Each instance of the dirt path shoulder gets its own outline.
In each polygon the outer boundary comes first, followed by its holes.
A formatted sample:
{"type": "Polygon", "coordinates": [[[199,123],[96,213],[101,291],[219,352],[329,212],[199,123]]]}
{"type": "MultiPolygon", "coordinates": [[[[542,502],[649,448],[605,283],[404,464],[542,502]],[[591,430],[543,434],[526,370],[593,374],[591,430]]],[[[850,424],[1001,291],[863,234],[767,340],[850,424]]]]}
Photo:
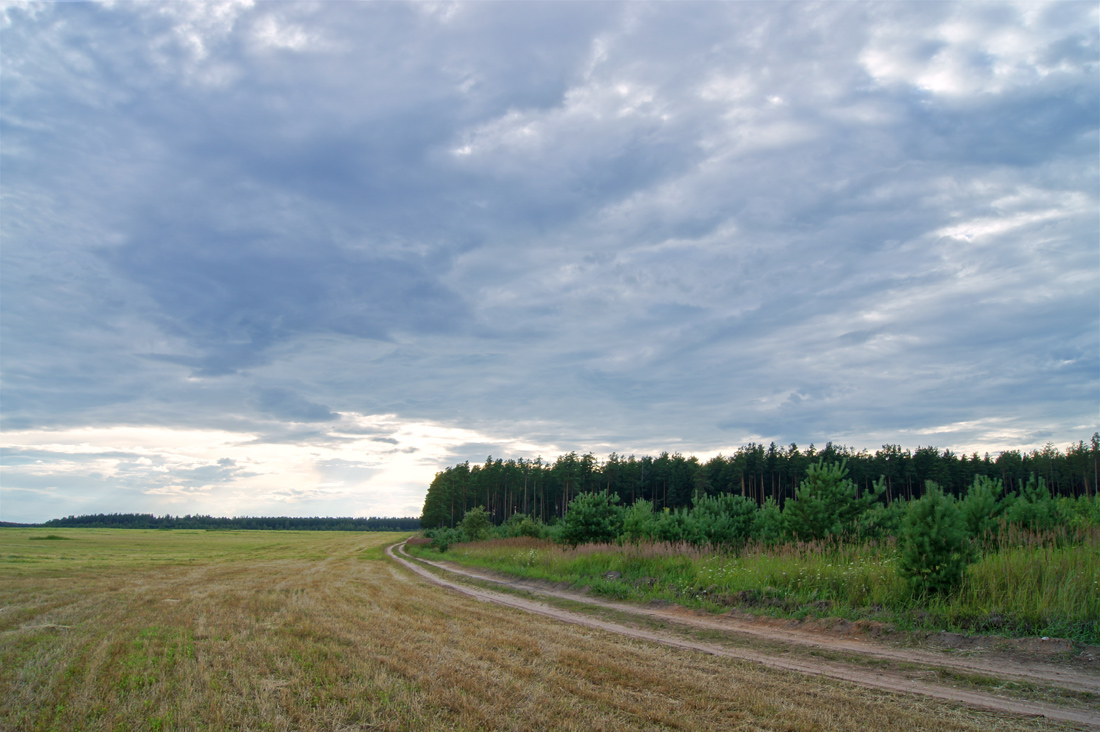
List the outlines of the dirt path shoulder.
{"type": "Polygon", "coordinates": [[[749,647],[736,647],[685,638],[675,633],[625,625],[566,610],[532,599],[478,588],[439,576],[422,565],[427,564],[441,570],[536,595],[568,600],[652,620],[673,623],[690,628],[734,634],[763,641],[835,651],[842,654],[955,672],[1048,685],[1076,692],[1100,693],[1100,674],[1083,669],[1048,663],[1028,663],[1009,657],[959,657],[911,649],[895,648],[856,638],[829,637],[791,629],[777,628],[730,616],[703,616],[679,607],[648,607],[605,601],[574,592],[539,587],[536,583],[504,579],[448,563],[414,559],[403,553],[403,545],[393,545],[385,551],[391,558],[432,582],[481,600],[651,642],[759,663],[767,667],[838,679],[892,692],[911,693],[1007,713],[1034,716],[1100,728],[1100,709],[1062,706],[1044,702],[1011,699],[992,693],[934,683],[895,669],[877,669],[854,663],[808,657],[777,655],[774,651],[762,652],[749,647]]]}

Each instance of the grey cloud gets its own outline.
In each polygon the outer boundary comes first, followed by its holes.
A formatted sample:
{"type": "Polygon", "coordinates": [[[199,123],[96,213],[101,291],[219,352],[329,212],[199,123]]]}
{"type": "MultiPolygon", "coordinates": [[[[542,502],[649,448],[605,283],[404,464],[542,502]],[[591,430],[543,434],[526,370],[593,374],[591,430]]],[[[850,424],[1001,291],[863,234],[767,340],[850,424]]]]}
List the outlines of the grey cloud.
{"type": "Polygon", "coordinates": [[[470,442],[452,447],[449,451],[448,460],[454,463],[467,461],[472,465],[484,463],[489,455],[495,460],[509,457],[501,446],[488,443],[480,443],[470,442]]]}
{"type": "Polygon", "coordinates": [[[880,333],[876,330],[858,330],[841,334],[838,339],[842,343],[854,345],[865,343],[880,333]]]}
{"type": "MultiPolygon", "coordinates": [[[[1020,433],[1062,435],[1095,421],[1100,363],[1095,162],[1100,42],[1087,3],[1053,3],[1024,16],[1013,6],[936,3],[828,4],[750,3],[460,5],[447,17],[415,4],[258,4],[221,23],[199,6],[59,5],[7,10],[0,105],[3,164],[3,418],[5,428],[105,423],[215,426],[258,434],[259,442],[333,444],[362,434],[395,445],[391,430],[342,424],[337,413],[394,414],[580,449],[596,444],[721,446],[746,433],[787,441],[880,440],[958,421],[1011,424],[1020,433]],[[259,29],[295,26],[311,41],[298,50],[263,44],[259,29]],[[999,32],[1012,31],[1026,48],[1018,54],[987,43],[999,32]],[[962,91],[938,90],[920,80],[937,68],[962,91]],[[971,39],[944,31],[948,24],[972,29],[971,39]]],[[[453,460],[507,455],[489,443],[455,448],[453,460]]]]}
{"type": "Polygon", "coordinates": [[[145,456],[137,453],[114,451],[88,452],[65,452],[37,449],[9,448],[3,449],[3,461],[5,465],[26,464],[38,460],[83,462],[93,459],[109,459],[136,460],[145,456]]]}
{"type": "MultiPolygon", "coordinates": [[[[201,231],[170,238],[155,233],[111,254],[112,262],[130,279],[144,286],[160,307],[164,325],[202,351],[198,372],[205,375],[219,375],[263,362],[271,346],[306,332],[326,331],[363,338],[386,339],[394,329],[430,332],[454,327],[455,317],[464,309],[460,301],[417,267],[399,261],[356,256],[324,244],[307,244],[294,251],[292,243],[267,247],[237,238],[201,231]]],[[[195,359],[185,357],[183,362],[190,365],[195,359]]]]}
{"type": "Polygon", "coordinates": [[[334,434],[328,427],[304,428],[297,424],[302,419],[294,419],[290,423],[273,426],[269,425],[267,430],[261,429],[262,425],[256,425],[256,431],[262,433],[257,438],[241,444],[249,445],[272,444],[293,444],[334,445],[355,442],[354,438],[334,434]]]}
{"type": "Polygon", "coordinates": [[[330,421],[338,417],[328,407],[308,401],[296,393],[287,389],[271,388],[257,389],[259,408],[263,411],[281,419],[293,422],[319,422],[330,421]]]}

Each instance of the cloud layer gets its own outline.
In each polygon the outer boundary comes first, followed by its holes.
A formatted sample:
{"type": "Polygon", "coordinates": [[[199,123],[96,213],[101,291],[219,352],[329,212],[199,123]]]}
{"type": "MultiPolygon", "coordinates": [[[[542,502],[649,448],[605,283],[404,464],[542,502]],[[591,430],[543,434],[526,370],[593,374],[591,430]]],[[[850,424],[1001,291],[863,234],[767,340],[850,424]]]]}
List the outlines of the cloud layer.
{"type": "Polygon", "coordinates": [[[1100,263],[1097,170],[1100,43],[1095,3],[322,4],[197,3],[9,4],[4,9],[0,99],[3,484],[1,519],[22,521],[100,509],[224,513],[385,514],[412,511],[435,470],[454,460],[566,450],[711,452],[750,440],[998,449],[1086,439],[1100,424],[1100,263]]]}

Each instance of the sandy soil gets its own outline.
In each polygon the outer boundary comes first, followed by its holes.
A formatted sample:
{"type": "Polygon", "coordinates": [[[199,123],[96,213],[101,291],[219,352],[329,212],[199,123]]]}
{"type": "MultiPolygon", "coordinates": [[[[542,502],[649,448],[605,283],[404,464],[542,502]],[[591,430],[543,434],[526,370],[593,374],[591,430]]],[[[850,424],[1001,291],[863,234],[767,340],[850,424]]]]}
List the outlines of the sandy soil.
{"type": "Polygon", "coordinates": [[[861,626],[853,623],[841,628],[766,619],[732,613],[717,616],[699,613],[679,606],[642,606],[603,600],[533,582],[520,581],[462,567],[451,563],[414,560],[403,552],[400,544],[386,549],[388,556],[430,581],[475,598],[572,623],[675,647],[757,662],[765,666],[844,680],[868,687],[921,695],[1007,713],[1035,716],[1100,728],[1100,709],[1079,708],[1008,698],[991,693],[932,682],[925,677],[938,675],[937,670],[1036,684],[1073,691],[1100,694],[1100,674],[1090,652],[1068,661],[1067,647],[1060,642],[1033,642],[1030,647],[1009,643],[974,644],[948,634],[938,639],[943,647],[965,646],[965,654],[955,650],[937,652],[895,647],[864,637],[861,626]],[[451,573],[498,584],[538,596],[559,598],[700,630],[717,631],[754,640],[761,648],[731,646],[688,639],[677,634],[606,621],[588,615],[557,608],[537,600],[486,590],[446,579],[426,569],[421,562],[451,573]],[[829,651],[870,662],[885,661],[890,666],[912,666],[916,669],[879,668],[798,654],[785,655],[781,646],[829,651]]]}

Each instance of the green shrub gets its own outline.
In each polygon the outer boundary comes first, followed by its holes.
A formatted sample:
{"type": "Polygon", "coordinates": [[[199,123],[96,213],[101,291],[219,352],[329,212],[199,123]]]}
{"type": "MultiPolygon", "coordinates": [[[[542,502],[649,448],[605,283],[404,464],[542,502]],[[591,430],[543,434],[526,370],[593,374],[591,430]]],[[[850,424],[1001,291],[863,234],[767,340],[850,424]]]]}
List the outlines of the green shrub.
{"type": "Polygon", "coordinates": [[[898,569],[915,593],[948,592],[960,584],[967,565],[975,558],[962,513],[953,497],[945,495],[936,484],[929,482],[924,496],[910,504],[902,525],[899,541],[898,569]]]}
{"type": "Polygon", "coordinates": [[[538,519],[521,513],[517,513],[512,515],[502,526],[503,532],[503,538],[527,537],[534,538],[543,538],[544,533],[544,528],[542,524],[538,519]]]}
{"type": "Polygon", "coordinates": [[[755,502],[741,495],[724,494],[716,496],[697,496],[692,509],[687,515],[685,539],[698,546],[707,545],[715,547],[740,544],[750,538],[758,508],[755,502]]]}
{"type": "Polygon", "coordinates": [[[679,509],[674,511],[667,509],[656,515],[655,538],[659,541],[673,543],[687,541],[690,534],[688,513],[685,509],[679,509]]]}
{"type": "Polygon", "coordinates": [[[491,520],[484,507],[480,506],[467,511],[462,521],[462,531],[469,541],[478,541],[487,538],[493,527],[491,520]]]}
{"type": "Polygon", "coordinates": [[[981,537],[993,531],[999,526],[1001,517],[1007,505],[1001,498],[1004,492],[1001,480],[978,475],[975,478],[964,499],[958,504],[968,531],[972,537],[981,537]]]}
{"type": "Polygon", "coordinates": [[[1082,496],[1076,498],[1064,497],[1056,499],[1056,507],[1058,514],[1068,527],[1072,529],[1081,529],[1100,525],[1100,495],[1082,496]]]}
{"type": "Polygon", "coordinates": [[[784,532],[782,514],[778,503],[769,496],[762,507],[757,511],[753,521],[752,532],[753,538],[769,546],[773,546],[784,540],[784,532]]]}
{"type": "Polygon", "coordinates": [[[846,461],[826,464],[821,460],[808,467],[806,477],[797,489],[795,499],[787,502],[783,512],[786,531],[801,540],[838,539],[855,531],[858,518],[874,504],[885,488],[883,481],[876,481],[873,491],[858,497],[858,488],[847,476],[846,461]]]}
{"type": "Polygon", "coordinates": [[[857,519],[857,527],[856,532],[861,539],[881,539],[891,536],[897,536],[901,529],[902,523],[908,510],[909,504],[905,498],[898,498],[888,504],[874,503],[861,515],[857,519]]]}
{"type": "Polygon", "coordinates": [[[542,525],[542,538],[547,539],[557,544],[563,543],[562,536],[564,528],[564,523],[559,521],[552,521],[542,525]]]}
{"type": "Polygon", "coordinates": [[[437,551],[445,553],[452,544],[460,543],[466,541],[466,537],[463,533],[461,528],[454,528],[443,527],[424,531],[425,536],[432,540],[430,546],[437,551]]]}
{"type": "Polygon", "coordinates": [[[606,493],[581,493],[571,501],[564,518],[564,525],[561,531],[561,542],[575,547],[581,543],[600,542],[612,542],[618,539],[622,530],[624,510],[618,505],[619,495],[606,493]]]}
{"type": "Polygon", "coordinates": [[[1052,498],[1044,479],[1032,475],[1022,490],[1018,498],[1007,507],[1005,514],[1008,521],[1037,531],[1053,527],[1058,521],[1057,505],[1052,498]]]}
{"type": "Polygon", "coordinates": [[[634,544],[656,537],[657,518],[653,512],[653,507],[651,501],[640,499],[624,511],[623,520],[622,537],[624,541],[634,544]]]}

